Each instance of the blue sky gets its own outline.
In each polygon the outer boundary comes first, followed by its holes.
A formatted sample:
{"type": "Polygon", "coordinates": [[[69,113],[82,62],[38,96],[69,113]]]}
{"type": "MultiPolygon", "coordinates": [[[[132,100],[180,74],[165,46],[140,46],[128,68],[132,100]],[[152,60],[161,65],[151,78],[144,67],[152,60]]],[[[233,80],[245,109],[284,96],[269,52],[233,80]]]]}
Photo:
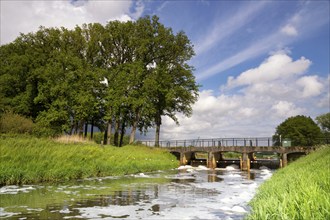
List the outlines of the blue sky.
{"type": "Polygon", "coordinates": [[[134,20],[146,15],[157,15],[165,26],[173,28],[173,32],[184,31],[194,46],[196,55],[189,63],[195,67],[194,75],[201,86],[199,100],[193,107],[193,117],[187,118],[179,114],[180,126],[176,126],[170,119],[164,117],[161,132],[162,139],[208,138],[227,137],[270,136],[274,133],[276,126],[287,118],[299,114],[314,117],[329,112],[329,62],[330,58],[329,39],[329,1],[137,1],[1,1],[1,44],[7,43],[15,39],[19,32],[25,33],[37,30],[38,26],[64,26],[70,28],[83,23],[98,22],[104,24],[110,20],[134,20]]]}

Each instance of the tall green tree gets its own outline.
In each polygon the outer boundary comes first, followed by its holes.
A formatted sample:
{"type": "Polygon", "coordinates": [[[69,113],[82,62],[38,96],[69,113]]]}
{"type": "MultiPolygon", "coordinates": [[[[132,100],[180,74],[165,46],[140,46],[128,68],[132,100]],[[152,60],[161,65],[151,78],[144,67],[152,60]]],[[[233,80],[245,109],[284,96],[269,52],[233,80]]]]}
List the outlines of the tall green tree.
{"type": "Polygon", "coordinates": [[[290,117],[283,122],[277,126],[275,134],[273,137],[277,145],[281,145],[280,140],[288,138],[291,140],[292,146],[312,146],[318,143],[319,139],[322,135],[321,130],[313,120],[309,117],[301,115],[297,115],[299,116],[290,117]]]}
{"type": "Polygon", "coordinates": [[[160,127],[162,123],[162,116],[167,116],[174,120],[177,123],[179,123],[175,113],[183,113],[183,115],[190,116],[192,112],[192,104],[196,102],[198,97],[198,86],[195,81],[193,73],[193,67],[187,64],[194,54],[193,47],[187,36],[182,31],[175,35],[174,35],[171,29],[163,26],[159,21],[158,17],[151,17],[154,32],[153,39],[153,47],[151,47],[149,53],[152,54],[149,69],[150,73],[145,80],[147,94],[148,98],[152,104],[152,108],[149,112],[152,116],[156,127],[155,138],[155,145],[159,146],[160,127]]]}
{"type": "Polygon", "coordinates": [[[151,127],[156,126],[156,145],[158,144],[162,117],[167,116],[179,123],[175,113],[180,112],[188,116],[192,113],[191,105],[197,100],[198,87],[192,73],[193,67],[187,64],[194,54],[193,48],[187,36],[182,32],[175,34],[171,30],[160,23],[158,17],[151,17],[147,16],[136,21],[121,22],[117,21],[108,22],[105,26],[97,23],[78,26],[71,30],[64,28],[48,28],[42,27],[35,33],[23,34],[12,43],[0,47],[1,68],[0,73],[0,111],[9,110],[33,118],[41,128],[50,129],[51,133],[74,132],[82,133],[83,129],[88,123],[97,124],[101,129],[106,131],[104,139],[107,144],[111,143],[112,130],[114,130],[114,144],[121,146],[126,129],[131,128],[130,143],[134,142],[136,131],[145,132],[151,127]]]}

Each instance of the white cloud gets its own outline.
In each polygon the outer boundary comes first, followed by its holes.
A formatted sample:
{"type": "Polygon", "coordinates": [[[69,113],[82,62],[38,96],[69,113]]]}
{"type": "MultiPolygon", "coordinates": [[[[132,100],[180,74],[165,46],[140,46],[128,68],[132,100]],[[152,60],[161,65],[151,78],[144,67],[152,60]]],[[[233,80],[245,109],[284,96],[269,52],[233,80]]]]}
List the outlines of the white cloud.
{"type": "Polygon", "coordinates": [[[308,71],[311,61],[303,57],[295,61],[288,55],[288,51],[284,52],[276,53],[271,55],[257,67],[243,72],[235,78],[229,79],[227,84],[222,86],[222,93],[217,95],[215,91],[209,90],[204,90],[200,92],[199,100],[193,106],[193,114],[191,118],[187,118],[179,114],[178,118],[181,126],[178,126],[168,118],[163,118],[163,125],[161,135],[161,139],[186,139],[199,138],[242,137],[264,136],[269,137],[273,135],[276,127],[287,118],[293,116],[300,114],[314,117],[320,114],[320,108],[312,108],[312,106],[322,105],[323,108],[329,109],[329,95],[327,94],[329,87],[329,79],[324,79],[315,75],[308,75],[308,71]],[[236,90],[239,85],[239,92],[236,90]]]}
{"type": "Polygon", "coordinates": [[[285,118],[288,117],[298,115],[303,113],[303,109],[299,108],[296,107],[294,103],[289,102],[285,101],[279,101],[279,102],[272,106],[271,109],[275,111],[275,114],[279,117],[285,118]]]}
{"type": "Polygon", "coordinates": [[[1,45],[13,41],[20,33],[26,33],[37,30],[39,26],[52,27],[58,27],[63,26],[69,28],[86,23],[98,22],[103,24],[110,20],[118,20],[125,21],[138,18],[143,11],[144,7],[143,3],[139,1],[134,3],[134,11],[131,13],[132,1],[87,1],[81,0],[71,4],[70,1],[0,1],[1,7],[1,45]]]}
{"type": "Polygon", "coordinates": [[[266,60],[258,67],[253,69],[248,70],[239,75],[236,79],[232,77],[228,79],[228,86],[233,87],[243,85],[248,85],[258,83],[263,83],[279,79],[283,79],[288,78],[293,75],[300,74],[304,73],[308,68],[312,62],[302,57],[298,61],[294,61],[286,54],[282,53],[275,54],[271,56],[266,60]]]}
{"type": "Polygon", "coordinates": [[[302,97],[308,97],[317,96],[321,94],[324,87],[324,86],[320,81],[318,76],[314,75],[315,76],[305,76],[301,78],[297,81],[297,85],[301,86],[303,88],[302,97]]]}
{"type": "Polygon", "coordinates": [[[285,26],[281,29],[281,32],[289,36],[297,36],[298,34],[298,32],[295,27],[289,24],[285,26]]]}

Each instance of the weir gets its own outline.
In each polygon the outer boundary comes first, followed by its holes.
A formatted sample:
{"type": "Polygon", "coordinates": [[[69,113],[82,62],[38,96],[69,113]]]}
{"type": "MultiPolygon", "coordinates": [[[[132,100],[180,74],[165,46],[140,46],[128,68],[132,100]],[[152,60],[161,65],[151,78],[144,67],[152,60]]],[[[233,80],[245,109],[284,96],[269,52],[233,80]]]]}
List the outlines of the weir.
{"type": "MultiPolygon", "coordinates": [[[[288,162],[308,153],[313,150],[313,147],[299,146],[290,147],[276,146],[272,146],[273,142],[271,138],[228,138],[224,139],[205,139],[177,141],[161,141],[159,145],[162,148],[166,149],[177,157],[180,161],[180,165],[192,165],[204,163],[209,168],[216,168],[224,165],[237,164],[242,170],[247,171],[258,166],[267,165],[282,167],[287,166],[288,162]],[[259,152],[268,153],[275,153],[280,156],[278,160],[262,159],[257,159],[254,154],[259,152]],[[228,159],[223,157],[224,152],[235,152],[240,154],[239,159],[228,159]],[[196,153],[200,153],[202,152],[206,154],[206,158],[196,158],[196,153]]],[[[145,145],[150,146],[152,142],[143,142],[145,145]]]]}

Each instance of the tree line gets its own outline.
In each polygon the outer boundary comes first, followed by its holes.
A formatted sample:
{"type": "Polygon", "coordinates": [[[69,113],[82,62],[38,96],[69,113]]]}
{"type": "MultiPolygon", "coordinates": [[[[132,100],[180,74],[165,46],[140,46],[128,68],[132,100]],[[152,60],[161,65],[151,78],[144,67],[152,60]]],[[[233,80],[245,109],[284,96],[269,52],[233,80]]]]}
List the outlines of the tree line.
{"type": "Polygon", "coordinates": [[[192,104],[196,102],[198,97],[198,86],[193,75],[193,67],[187,63],[194,54],[193,46],[184,32],[173,33],[172,29],[160,24],[158,16],[151,17],[147,16],[136,21],[121,22],[117,21],[112,21],[104,25],[98,23],[84,24],[73,29],[40,27],[38,31],[34,33],[22,34],[12,42],[0,47],[0,113],[10,111],[30,118],[36,123],[36,133],[51,136],[58,135],[64,132],[68,134],[82,134],[87,124],[98,127],[104,134],[104,143],[109,144],[114,131],[114,145],[121,146],[124,134],[130,127],[130,143],[133,143],[137,131],[146,132],[152,127],[156,130],[155,134],[156,146],[159,141],[160,129],[162,122],[162,116],[167,116],[179,123],[175,113],[180,112],[189,117],[192,113],[192,104]]]}

